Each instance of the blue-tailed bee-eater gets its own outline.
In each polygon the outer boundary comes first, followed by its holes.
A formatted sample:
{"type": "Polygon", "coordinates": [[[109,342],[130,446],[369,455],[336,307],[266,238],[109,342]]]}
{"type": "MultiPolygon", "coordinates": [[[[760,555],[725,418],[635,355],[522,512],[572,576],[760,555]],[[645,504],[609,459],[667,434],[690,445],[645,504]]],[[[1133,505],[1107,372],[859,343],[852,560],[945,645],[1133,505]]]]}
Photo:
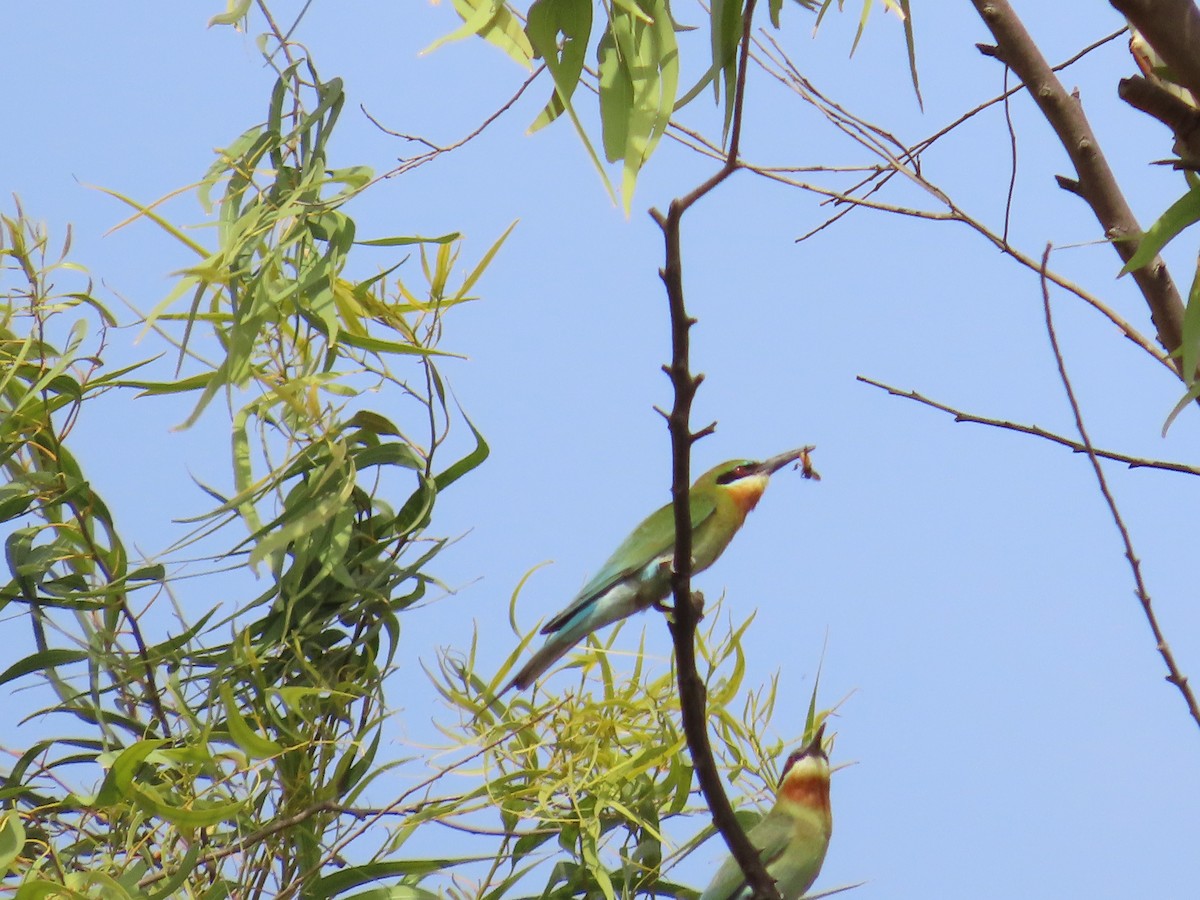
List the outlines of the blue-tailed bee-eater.
{"type": "MultiPolygon", "coordinates": [[[[795,900],[803,895],[815,880],[823,864],[832,831],[830,800],[830,769],[823,743],[823,722],[811,742],[789,756],[784,768],[774,806],[746,835],[759,851],[767,872],[774,880],[782,900],[795,900]]],[[[738,863],[729,855],[701,896],[700,900],[752,900],[752,892],[738,863]]]]}
{"type": "MultiPolygon", "coordinates": [[[[673,504],[668,503],[649,516],[632,532],[566,608],[544,625],[540,632],[551,635],[507,686],[525,689],[580,641],[596,630],[663,601],[670,592],[675,536],[673,504]]],[[[764,492],[771,475],[789,463],[799,460],[806,478],[818,478],[808,459],[813,447],[805,446],[761,461],[733,460],[720,464],[699,477],[689,490],[692,537],[692,571],[697,573],[706,569],[722,554],[764,492]]]]}

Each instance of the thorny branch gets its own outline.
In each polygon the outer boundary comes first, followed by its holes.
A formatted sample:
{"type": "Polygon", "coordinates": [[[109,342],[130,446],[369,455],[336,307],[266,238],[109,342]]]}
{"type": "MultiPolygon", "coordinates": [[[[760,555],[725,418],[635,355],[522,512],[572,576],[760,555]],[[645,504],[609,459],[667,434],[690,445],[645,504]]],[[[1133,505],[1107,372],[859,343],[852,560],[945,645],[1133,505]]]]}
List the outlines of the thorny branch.
{"type": "Polygon", "coordinates": [[[721,781],[707,733],[706,687],[696,668],[694,639],[699,615],[691,594],[692,534],[689,494],[691,445],[711,429],[693,433],[690,424],[691,404],[703,376],[690,371],[689,331],[695,321],[687,312],[683,290],[680,228],[683,214],[737,170],[754,1],[748,0],[745,5],[728,152],[717,172],[685,196],[672,200],[665,216],[655,209],[650,213],[662,230],[665,243],[665,264],[660,273],[668,296],[672,341],[671,365],[664,367],[674,387],[674,404],[667,418],[672,450],[672,494],[676,537],[672,577],[673,607],[670,628],[674,645],[682,722],[695,773],[713,821],[742,870],[755,897],[779,900],[778,892],[760,856],[737,821],[721,781]]]}
{"type": "MultiPolygon", "coordinates": [[[[1121,536],[1125,551],[1136,585],[1136,593],[1156,642],[1156,647],[1165,662],[1168,673],[1166,680],[1178,688],[1194,721],[1200,726],[1200,707],[1185,675],[1180,671],[1160,626],[1141,572],[1140,561],[1134,550],[1129,532],[1121,516],[1083,422],[1080,408],[1067,372],[1053,323],[1048,282],[1042,278],[1043,303],[1046,326],[1062,383],[1074,415],[1076,426],[1098,481],[1099,487],[1121,536]]],[[[1048,244],[1042,258],[1043,269],[1048,264],[1051,248],[1048,244]]]]}

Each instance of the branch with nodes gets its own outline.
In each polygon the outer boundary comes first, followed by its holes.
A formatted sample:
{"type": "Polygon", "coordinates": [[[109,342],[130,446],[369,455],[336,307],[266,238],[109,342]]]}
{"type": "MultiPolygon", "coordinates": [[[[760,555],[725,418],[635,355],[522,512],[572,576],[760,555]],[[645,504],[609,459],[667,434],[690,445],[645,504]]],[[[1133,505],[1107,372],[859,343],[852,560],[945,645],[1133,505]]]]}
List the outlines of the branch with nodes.
{"type": "Polygon", "coordinates": [[[674,389],[674,404],[667,418],[672,450],[672,495],[676,539],[672,575],[673,610],[669,624],[673,639],[683,727],[697,780],[716,826],[743,872],[754,897],[779,900],[779,894],[757,851],[737,821],[721,780],[707,732],[706,687],[696,668],[695,634],[700,614],[691,592],[692,532],[689,496],[691,445],[713,430],[713,425],[693,433],[690,423],[692,401],[704,376],[691,373],[689,331],[696,321],[687,313],[683,288],[681,240],[681,219],[688,209],[737,171],[751,28],[755,0],[746,0],[740,45],[729,147],[719,170],[689,193],[672,201],[665,216],[654,208],[650,213],[664,234],[665,264],[659,273],[666,290],[671,321],[672,355],[670,364],[664,367],[674,389]]]}
{"type": "MultiPolygon", "coordinates": [[[[1200,726],[1200,708],[1186,676],[1180,670],[1159,623],[1141,572],[1140,561],[1135,552],[1129,532],[1120,513],[1084,424],[1079,404],[1067,373],[1052,318],[1048,281],[1043,278],[1041,283],[1046,326],[1062,383],[1074,415],[1077,430],[1085,448],[1098,482],[1099,487],[1124,544],[1125,556],[1129,563],[1136,586],[1136,593],[1156,642],[1156,648],[1164,660],[1168,673],[1166,680],[1178,688],[1193,720],[1200,726]]],[[[1042,258],[1043,269],[1048,265],[1051,248],[1048,244],[1042,258]]]]}

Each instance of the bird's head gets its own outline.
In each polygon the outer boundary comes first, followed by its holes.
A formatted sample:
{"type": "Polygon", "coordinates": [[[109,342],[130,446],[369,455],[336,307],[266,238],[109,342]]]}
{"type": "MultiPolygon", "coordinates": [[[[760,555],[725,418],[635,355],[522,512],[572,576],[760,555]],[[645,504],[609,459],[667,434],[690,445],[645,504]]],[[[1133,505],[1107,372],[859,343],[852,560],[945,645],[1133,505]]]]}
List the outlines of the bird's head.
{"type": "Polygon", "coordinates": [[[827,755],[823,747],[824,731],[823,721],[810,742],[790,755],[785,763],[778,791],[778,798],[812,809],[829,811],[829,789],[830,769],[827,755]]]}
{"type": "Polygon", "coordinates": [[[710,488],[723,491],[733,498],[744,513],[753,509],[765,490],[771,475],[789,463],[806,458],[815,448],[809,445],[779,454],[762,461],[742,460],[730,460],[715,467],[698,478],[693,488],[710,488]]]}

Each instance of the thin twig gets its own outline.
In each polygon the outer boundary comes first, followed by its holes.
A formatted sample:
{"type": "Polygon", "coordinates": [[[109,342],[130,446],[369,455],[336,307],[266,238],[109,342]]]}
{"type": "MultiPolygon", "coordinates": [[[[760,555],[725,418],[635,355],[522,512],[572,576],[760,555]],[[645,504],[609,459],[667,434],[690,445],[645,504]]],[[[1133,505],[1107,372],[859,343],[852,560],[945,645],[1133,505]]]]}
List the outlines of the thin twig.
{"type": "MultiPolygon", "coordinates": [[[[956,422],[974,423],[1034,436],[1068,448],[1077,453],[1088,453],[1088,446],[1039,427],[975,415],[936,401],[913,390],[908,391],[859,375],[857,381],[882,389],[893,396],[911,400],[952,415],[956,422]]],[[[1146,468],[1200,476],[1200,467],[1175,462],[1139,457],[1093,448],[1092,452],[1098,457],[1124,463],[1131,469],[1146,468]]]]}
{"type": "Polygon", "coordinates": [[[390,178],[403,174],[428,162],[443,154],[458,149],[477,137],[496,120],[511,108],[529,87],[546,68],[543,63],[531,73],[509,99],[485,119],[470,133],[451,144],[442,146],[433,143],[424,138],[395,131],[384,126],[361,105],[360,109],[369,121],[386,134],[411,142],[422,144],[429,149],[425,152],[412,157],[402,158],[399,165],[377,177],[376,181],[390,178]]]}
{"type": "MultiPolygon", "coordinates": [[[[1024,82],[1036,104],[1053,129],[1071,160],[1077,175],[1077,192],[1089,206],[1122,261],[1129,262],[1141,243],[1142,231],[1106,160],[1077,95],[1068,93],[1053,72],[1007,0],[971,0],[996,42],[996,56],[1024,82]]],[[[1155,256],[1154,260],[1131,273],[1148,306],[1162,346],[1170,353],[1176,351],[1182,344],[1183,301],[1161,257],[1155,256]]]]}
{"type": "Polygon", "coordinates": [[[696,667],[694,639],[699,616],[691,594],[692,532],[689,496],[691,447],[711,427],[692,433],[690,422],[692,400],[703,377],[690,372],[689,332],[695,321],[687,312],[683,289],[680,229],[683,213],[717,187],[738,168],[746,80],[750,51],[751,25],[756,0],[746,0],[740,44],[729,146],[720,169],[689,193],[672,201],[665,216],[653,209],[650,213],[664,234],[665,262],[660,274],[667,293],[671,322],[672,360],[665,368],[674,388],[674,404],[667,418],[672,450],[672,487],[675,539],[672,579],[673,619],[668,620],[674,644],[682,723],[697,780],[717,827],[755,897],[779,900],[779,893],[760,856],[737,821],[720,776],[708,736],[706,689],[696,667]]]}
{"type": "MultiPolygon", "coordinates": [[[[855,141],[882,160],[885,168],[910,180],[936,201],[944,210],[917,209],[870,199],[870,195],[885,183],[882,178],[864,195],[853,194],[855,187],[840,191],[790,177],[776,169],[767,168],[742,160],[738,166],[758,175],[814,193],[840,204],[845,203],[903,215],[941,221],[955,221],[966,225],[990,242],[999,250],[1034,273],[1039,271],[1038,259],[1007,243],[1003,236],[966,212],[943,190],[925,176],[916,165],[905,161],[914,159],[913,149],[892,150],[898,142],[887,133],[871,125],[821,93],[795,66],[772,39],[768,39],[774,50],[763,50],[776,69],[763,66],[771,75],[793,90],[806,102],[814,106],[833,124],[855,141]]],[[[1173,361],[1154,341],[1141,333],[1102,300],[1054,272],[1048,272],[1047,277],[1085,302],[1112,322],[1124,335],[1174,374],[1178,374],[1173,361]]],[[[842,210],[800,239],[805,239],[840,218],[848,210],[842,210]]]]}
{"type": "Polygon", "coordinates": [[[1009,137],[1011,165],[1009,181],[1005,204],[1004,221],[1002,233],[1002,241],[1007,247],[1011,220],[1013,201],[1017,179],[1018,165],[1018,145],[1015,127],[1012,116],[1012,110],[1007,98],[1008,79],[1010,71],[1009,67],[1005,66],[1003,76],[1003,86],[1006,97],[1003,107],[1006,129],[1009,137]]]}
{"type": "MultiPolygon", "coordinates": [[[[1076,426],[1098,481],[1099,487],[1121,536],[1125,551],[1136,585],[1136,593],[1155,639],[1157,649],[1165,662],[1168,673],[1166,680],[1178,688],[1194,721],[1200,726],[1200,708],[1186,676],[1180,671],[1160,626],[1141,572],[1140,561],[1134,550],[1129,532],[1120,514],[1082,419],[1081,410],[1066,370],[1063,356],[1057,338],[1052,317],[1048,281],[1043,278],[1041,282],[1046,326],[1060,376],[1076,422],[1076,426]]],[[[1043,270],[1047,266],[1052,246],[1047,245],[1042,258],[1043,270]]]]}

